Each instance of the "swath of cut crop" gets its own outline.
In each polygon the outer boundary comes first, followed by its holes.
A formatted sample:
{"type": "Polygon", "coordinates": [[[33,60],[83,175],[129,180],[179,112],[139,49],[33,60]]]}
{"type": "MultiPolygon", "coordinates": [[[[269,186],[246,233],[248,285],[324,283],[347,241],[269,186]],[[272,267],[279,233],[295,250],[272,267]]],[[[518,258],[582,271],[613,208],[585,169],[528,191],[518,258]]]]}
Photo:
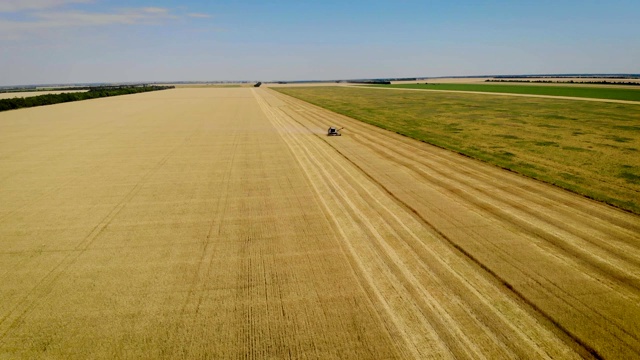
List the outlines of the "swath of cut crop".
{"type": "MultiPolygon", "coordinates": [[[[429,326],[435,334],[429,335],[433,342],[440,342],[454,357],[473,358],[499,356],[522,356],[536,352],[545,357],[546,352],[537,341],[557,338],[549,332],[546,336],[524,334],[520,341],[507,341],[513,332],[503,332],[513,326],[510,319],[492,307],[492,300],[486,300],[487,294],[500,294],[499,285],[483,277],[472,264],[467,264],[471,269],[451,267],[445,260],[455,256],[455,252],[439,239],[437,232],[429,231],[383,191],[356,168],[337,153],[327,149],[322,139],[315,136],[312,131],[306,139],[295,140],[292,136],[292,149],[305,149],[300,156],[301,161],[311,160],[309,173],[313,173],[313,163],[320,174],[312,177],[322,179],[321,174],[335,168],[330,174],[324,176],[326,189],[322,189],[323,183],[312,180],[322,194],[333,194],[326,203],[329,208],[334,201],[341,211],[333,216],[341,229],[354,228],[354,223],[370,231],[363,234],[345,232],[345,241],[353,252],[355,266],[365,267],[363,281],[368,281],[374,295],[389,299],[411,299],[383,309],[409,340],[409,344],[419,356],[427,356],[420,350],[425,348],[424,344],[410,342],[426,336],[425,329],[409,320],[425,316],[424,324],[429,326]],[[475,273],[478,283],[469,286],[469,277],[459,273],[475,273]],[[384,274],[389,272],[393,275],[385,285],[384,274]],[[371,267],[375,258],[380,264],[375,267],[371,267]],[[440,254],[431,250],[439,245],[440,254]],[[321,154],[324,160],[313,160],[321,154]],[[414,306],[415,313],[406,312],[414,306]],[[319,154],[314,154],[314,142],[319,154]],[[439,295],[432,295],[435,288],[439,295]],[[457,327],[464,323],[464,328],[457,327]]],[[[288,126],[296,125],[295,117],[276,112],[271,117],[288,126]]],[[[535,328],[534,332],[542,330],[537,320],[533,319],[534,324],[526,328],[535,328]]],[[[518,305],[511,305],[518,311],[522,312],[518,305]]],[[[435,350],[431,346],[429,352],[433,355],[435,350]]],[[[271,109],[285,109],[281,105],[271,109]]]]}
{"type": "Polygon", "coordinates": [[[637,283],[633,275],[638,273],[638,222],[634,215],[624,213],[546,185],[472,161],[461,156],[409,140],[278,94],[282,101],[292,105],[280,108],[313,130],[337,123],[348,128],[349,140],[332,141],[331,146],[358,165],[361,169],[447,239],[449,243],[488,271],[572,339],[596,356],[636,354],[638,330],[628,316],[637,316],[634,304],[638,299],[637,283]],[[598,330],[598,335],[593,335],[594,325],[598,330]]]}
{"type": "Polygon", "coordinates": [[[638,254],[640,226],[637,217],[521,176],[347,118],[261,87],[181,89],[0,113],[0,309],[0,358],[347,358],[351,359],[498,358],[633,358],[638,356],[638,254]],[[342,137],[325,137],[328,126],[345,127],[342,137]]]}

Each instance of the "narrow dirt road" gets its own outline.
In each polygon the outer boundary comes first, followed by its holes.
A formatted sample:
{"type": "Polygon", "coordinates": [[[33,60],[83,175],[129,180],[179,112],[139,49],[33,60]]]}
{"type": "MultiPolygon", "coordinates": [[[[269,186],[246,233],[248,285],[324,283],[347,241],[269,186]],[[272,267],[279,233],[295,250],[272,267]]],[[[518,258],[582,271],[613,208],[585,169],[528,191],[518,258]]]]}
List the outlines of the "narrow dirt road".
{"type": "Polygon", "coordinates": [[[634,216],[543,184],[344,117],[266,89],[178,89],[0,113],[0,358],[317,358],[417,358],[634,358],[640,356],[640,220],[634,216]],[[342,137],[325,137],[328,125],[347,126],[342,137]]]}

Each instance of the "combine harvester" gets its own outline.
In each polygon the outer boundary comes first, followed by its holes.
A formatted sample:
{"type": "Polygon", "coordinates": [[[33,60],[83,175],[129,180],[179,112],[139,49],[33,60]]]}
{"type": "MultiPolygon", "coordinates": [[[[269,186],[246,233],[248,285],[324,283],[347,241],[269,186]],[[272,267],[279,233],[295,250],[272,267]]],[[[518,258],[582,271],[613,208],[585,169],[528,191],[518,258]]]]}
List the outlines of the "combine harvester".
{"type": "Polygon", "coordinates": [[[329,127],[327,135],[330,136],[341,136],[340,130],[344,129],[344,127],[338,129],[335,127],[329,127]]]}

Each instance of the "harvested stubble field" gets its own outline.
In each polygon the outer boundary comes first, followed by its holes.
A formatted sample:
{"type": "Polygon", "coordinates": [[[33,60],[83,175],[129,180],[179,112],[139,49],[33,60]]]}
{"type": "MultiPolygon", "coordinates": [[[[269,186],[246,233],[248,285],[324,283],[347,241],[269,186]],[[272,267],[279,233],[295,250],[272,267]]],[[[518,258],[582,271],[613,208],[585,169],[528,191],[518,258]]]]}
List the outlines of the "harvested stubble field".
{"type": "Polygon", "coordinates": [[[632,358],[640,356],[640,271],[640,224],[638,217],[538,182],[333,113],[267,89],[177,89],[0,113],[0,357],[95,358],[470,358],[576,358],[583,357],[632,358]],[[324,133],[329,125],[347,126],[343,137],[327,138],[324,133]]]}
{"type": "Polygon", "coordinates": [[[278,88],[282,92],[374,125],[482,160],[640,214],[640,108],[640,104],[622,104],[527,97],[509,97],[484,94],[388,91],[351,87],[278,88]]]}

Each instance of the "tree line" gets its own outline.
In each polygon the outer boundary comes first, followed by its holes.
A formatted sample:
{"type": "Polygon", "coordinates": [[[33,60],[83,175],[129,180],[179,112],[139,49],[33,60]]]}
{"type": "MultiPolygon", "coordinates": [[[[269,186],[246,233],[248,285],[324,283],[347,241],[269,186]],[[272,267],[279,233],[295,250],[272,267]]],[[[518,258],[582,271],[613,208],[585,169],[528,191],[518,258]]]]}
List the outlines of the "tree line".
{"type": "Polygon", "coordinates": [[[0,111],[4,111],[16,109],[47,105],[105,97],[123,95],[176,88],[173,86],[157,86],[115,86],[91,87],[87,92],[78,92],[55,94],[48,94],[22,98],[20,97],[5,99],[0,99],[0,111]]]}

